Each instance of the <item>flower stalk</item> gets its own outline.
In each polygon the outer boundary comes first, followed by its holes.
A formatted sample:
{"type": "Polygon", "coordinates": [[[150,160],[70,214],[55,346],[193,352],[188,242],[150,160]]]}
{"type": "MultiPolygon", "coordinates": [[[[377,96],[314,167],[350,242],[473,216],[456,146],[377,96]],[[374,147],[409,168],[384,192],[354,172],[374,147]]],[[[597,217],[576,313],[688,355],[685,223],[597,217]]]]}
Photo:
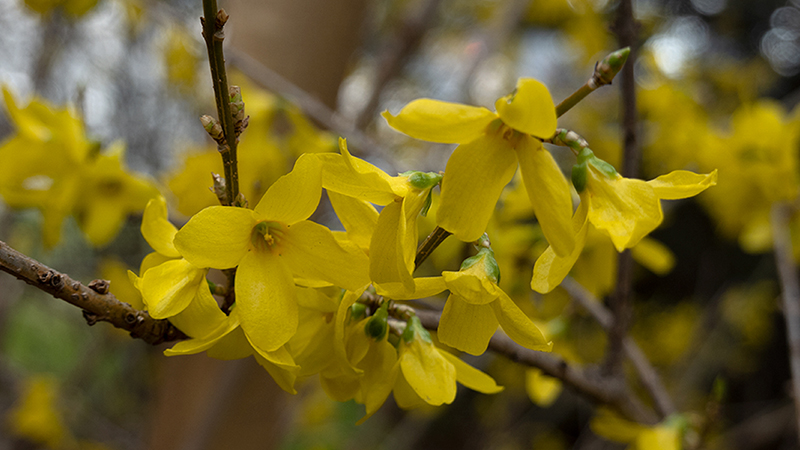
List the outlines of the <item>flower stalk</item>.
{"type": "Polygon", "coordinates": [[[601,61],[596,63],[594,71],[592,75],[586,83],[556,106],[556,115],[560,117],[595,90],[603,86],[612,84],[613,80],[623,67],[630,53],[630,47],[625,47],[608,55],[601,61]]]}

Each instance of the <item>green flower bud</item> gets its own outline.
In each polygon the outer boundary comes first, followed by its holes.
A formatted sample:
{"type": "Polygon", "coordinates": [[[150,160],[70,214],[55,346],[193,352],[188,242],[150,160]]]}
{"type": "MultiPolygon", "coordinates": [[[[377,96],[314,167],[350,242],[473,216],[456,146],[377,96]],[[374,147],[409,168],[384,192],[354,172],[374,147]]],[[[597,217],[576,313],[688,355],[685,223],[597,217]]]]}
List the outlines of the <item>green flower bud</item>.
{"type": "Polygon", "coordinates": [[[366,313],[366,305],[359,303],[354,303],[350,308],[350,320],[357,321],[365,317],[366,313]]]}
{"type": "Polygon", "coordinates": [[[365,326],[365,333],[376,340],[380,340],[385,337],[388,329],[388,307],[389,301],[383,303],[379,309],[375,313],[367,322],[365,326]]]}

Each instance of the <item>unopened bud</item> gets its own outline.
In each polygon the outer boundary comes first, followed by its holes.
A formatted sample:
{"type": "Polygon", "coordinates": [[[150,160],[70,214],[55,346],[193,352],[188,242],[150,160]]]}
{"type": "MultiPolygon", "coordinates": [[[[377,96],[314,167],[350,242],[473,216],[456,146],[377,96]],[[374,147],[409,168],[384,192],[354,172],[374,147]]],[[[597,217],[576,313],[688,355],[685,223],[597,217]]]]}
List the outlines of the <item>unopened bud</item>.
{"type": "Polygon", "coordinates": [[[381,305],[381,306],[367,322],[365,326],[365,333],[376,340],[380,340],[385,337],[388,329],[388,300],[381,305]]]}
{"type": "Polygon", "coordinates": [[[596,64],[595,70],[591,82],[597,85],[594,88],[613,83],[611,82],[619,72],[627,60],[630,53],[630,47],[625,47],[608,55],[601,61],[596,64]]]}
{"type": "Polygon", "coordinates": [[[220,123],[213,117],[209,115],[202,115],[200,118],[201,123],[207,132],[219,145],[223,145],[225,140],[223,130],[220,123]]]}

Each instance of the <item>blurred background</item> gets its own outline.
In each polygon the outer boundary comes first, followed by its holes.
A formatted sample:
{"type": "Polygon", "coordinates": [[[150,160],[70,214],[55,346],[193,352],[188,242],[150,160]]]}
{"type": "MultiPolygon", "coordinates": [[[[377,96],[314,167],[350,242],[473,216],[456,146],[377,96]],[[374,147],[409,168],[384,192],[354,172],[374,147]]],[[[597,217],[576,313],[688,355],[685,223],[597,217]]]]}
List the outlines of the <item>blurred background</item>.
{"type": "MultiPolygon", "coordinates": [[[[635,254],[633,334],[661,375],[688,426],[686,448],[798,449],[785,331],[768,214],[772,204],[797,200],[798,115],[792,110],[800,97],[800,0],[635,0],[633,6],[640,33],[634,64],[639,111],[644,180],[681,168],[705,173],[719,167],[720,184],[693,200],[665,203],[666,221],[635,254]]],[[[389,400],[378,414],[359,427],[362,406],[328,400],[315,377],[303,382],[296,397],[284,393],[253,360],[219,362],[202,355],[171,358],[105,324],[88,327],[79,311],[4,274],[0,276],[0,449],[249,449],[447,449],[613,449],[627,446],[600,438],[588,428],[594,406],[554,380],[490,354],[465,360],[493,375],[506,391],[490,397],[461,388],[453,406],[402,412],[389,400]]],[[[335,151],[338,136],[347,137],[350,150],[392,174],[409,170],[442,171],[453,147],[416,141],[391,130],[380,116],[421,96],[488,107],[514,89],[518,77],[534,77],[546,84],[557,103],[589,79],[595,62],[620,46],[612,30],[618,2],[608,0],[218,0],[231,16],[224,33],[231,82],[241,86],[251,123],[241,140],[242,189],[252,205],[302,152],[335,151]]],[[[198,121],[199,114],[216,114],[200,25],[201,0],[0,0],[0,82],[8,95],[0,117],[0,137],[7,145],[25,128],[9,111],[37,102],[51,111],[67,111],[83,128],[79,137],[62,138],[101,152],[124,146],[119,162],[127,175],[167,195],[171,220],[179,226],[201,208],[215,204],[209,172],[222,172],[222,162],[198,121]]],[[[79,206],[91,185],[86,175],[74,182],[83,187],[59,219],[44,218],[42,202],[0,201],[0,238],[19,250],[84,282],[100,277],[111,280],[111,291],[134,306],[142,303],[126,277],[151,250],[139,233],[143,203],[120,211],[79,206]],[[96,234],[93,220],[108,224],[108,233],[96,234]]],[[[533,262],[546,246],[518,182],[508,187],[489,230],[503,272],[503,287],[526,312],[538,320],[564,359],[584,365],[603,361],[605,333],[561,288],[543,296],[526,289],[533,262]]],[[[579,132],[600,157],[620,167],[619,85],[601,88],[559,120],[559,125],[579,132]]],[[[600,300],[614,290],[617,257],[606,238],[591,236],[571,276],[600,300]]],[[[449,240],[421,270],[427,274],[456,269],[469,249],[449,240]]],[[[331,209],[322,206],[315,220],[342,229],[331,209]]],[[[0,160],[0,176],[10,180],[18,166],[7,158],[0,160]]],[[[574,161],[566,150],[550,149],[566,171],[574,161]]],[[[791,235],[800,239],[800,221],[791,219],[791,235]]],[[[429,217],[419,231],[422,238],[435,226],[429,217]]],[[[109,204],[117,203],[115,187],[107,192],[109,204]]]]}

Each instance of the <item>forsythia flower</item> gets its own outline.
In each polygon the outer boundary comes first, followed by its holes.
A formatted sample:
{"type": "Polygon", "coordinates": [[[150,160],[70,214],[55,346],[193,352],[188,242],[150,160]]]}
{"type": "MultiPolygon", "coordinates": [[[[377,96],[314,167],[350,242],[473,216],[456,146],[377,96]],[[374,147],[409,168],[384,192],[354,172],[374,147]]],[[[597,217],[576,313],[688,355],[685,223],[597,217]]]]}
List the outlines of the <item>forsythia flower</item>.
{"type": "Polygon", "coordinates": [[[400,340],[398,365],[400,369],[394,388],[394,397],[399,407],[412,408],[426,403],[434,406],[451,403],[456,397],[456,381],[471,389],[487,394],[500,392],[503,388],[497,385],[493,379],[484,373],[470,366],[451,354],[434,346],[429,333],[425,330],[417,317],[413,316],[408,322],[400,340]]]}
{"type": "Polygon", "coordinates": [[[451,292],[443,311],[438,330],[438,337],[442,343],[474,355],[479,355],[485,352],[491,337],[500,325],[510,338],[524,347],[536,350],[550,351],[552,346],[537,327],[519,308],[497,284],[499,280],[499,271],[492,250],[483,247],[477,255],[464,261],[459,272],[442,272],[446,286],[451,292]]]}
{"type": "Polygon", "coordinates": [[[518,82],[515,92],[496,101],[496,113],[483,108],[426,99],[419,99],[407,104],[396,117],[386,112],[382,115],[392,127],[414,138],[442,143],[460,143],[448,161],[442,183],[441,203],[437,215],[437,224],[463,241],[476,241],[483,233],[504,187],[512,179],[518,165],[532,205],[547,240],[559,255],[568,255],[574,247],[574,238],[569,225],[572,212],[572,204],[569,185],[555,161],[539,139],[552,137],[556,130],[556,117],[554,104],[547,88],[537,80],[521,78],[518,82]]]}
{"type": "Polygon", "coordinates": [[[589,224],[610,237],[618,252],[634,246],[664,220],[660,199],[679,199],[693,196],[716,184],[717,174],[716,170],[709,174],[697,174],[686,171],[675,171],[647,182],[641,180],[622,178],[610,164],[596,158],[588,148],[581,151],[578,157],[578,163],[573,170],[573,183],[580,194],[581,202],[572,220],[572,226],[575,237],[575,247],[569,255],[563,256],[557,255],[551,245],[536,262],[531,287],[541,293],[549,292],[559,284],[569,272],[583,249],[589,224]]]}
{"type": "Polygon", "coordinates": [[[414,292],[416,285],[412,275],[417,247],[417,220],[421,212],[426,211],[431,202],[431,190],[441,179],[440,175],[418,172],[412,172],[393,177],[367,162],[352,156],[347,149],[345,139],[340,139],[340,154],[322,154],[316,155],[323,163],[322,186],[334,194],[330,200],[349,233],[354,235],[359,242],[369,241],[368,251],[371,256],[369,272],[371,280],[380,293],[390,292],[397,295],[414,292]],[[371,206],[367,202],[385,206],[379,214],[370,212],[371,206]],[[360,201],[350,201],[341,196],[348,196],[360,201]]]}
{"type": "Polygon", "coordinates": [[[192,264],[198,267],[226,269],[238,266],[235,282],[236,302],[241,319],[241,326],[251,343],[256,347],[267,352],[279,349],[296,333],[298,324],[298,312],[294,276],[310,280],[321,280],[343,288],[356,289],[368,285],[366,254],[350,251],[340,246],[327,228],[307,220],[317,207],[321,193],[321,169],[319,161],[308,155],[300,158],[292,172],[276,181],[265,194],[254,210],[234,207],[213,206],[200,211],[176,234],[174,242],[179,253],[192,264]]]}
{"type": "Polygon", "coordinates": [[[55,110],[40,100],[33,100],[25,109],[18,108],[9,91],[4,88],[3,93],[10,117],[17,128],[17,134],[0,144],[0,156],[6,167],[14,169],[6,172],[0,180],[0,194],[9,205],[15,208],[36,207],[43,215],[43,240],[46,247],[53,247],[59,242],[63,219],[74,214],[81,229],[93,245],[102,246],[110,242],[119,231],[127,215],[143,209],[150,198],[158,195],[158,191],[152,183],[140,177],[129,174],[124,166],[124,147],[119,143],[103,153],[97,153],[97,146],[86,139],[82,123],[68,110],[55,110]]]}

